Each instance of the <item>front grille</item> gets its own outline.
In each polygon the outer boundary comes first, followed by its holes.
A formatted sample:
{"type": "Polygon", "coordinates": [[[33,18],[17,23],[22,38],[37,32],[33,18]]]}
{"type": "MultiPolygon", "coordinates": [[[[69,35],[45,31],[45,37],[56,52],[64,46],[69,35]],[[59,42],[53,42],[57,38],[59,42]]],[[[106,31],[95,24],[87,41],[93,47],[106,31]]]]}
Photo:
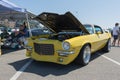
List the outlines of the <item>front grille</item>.
{"type": "Polygon", "coordinates": [[[52,44],[42,44],[34,43],[34,48],[36,49],[34,49],[36,53],[40,54],[41,55],[54,55],[54,45],[52,44]]]}

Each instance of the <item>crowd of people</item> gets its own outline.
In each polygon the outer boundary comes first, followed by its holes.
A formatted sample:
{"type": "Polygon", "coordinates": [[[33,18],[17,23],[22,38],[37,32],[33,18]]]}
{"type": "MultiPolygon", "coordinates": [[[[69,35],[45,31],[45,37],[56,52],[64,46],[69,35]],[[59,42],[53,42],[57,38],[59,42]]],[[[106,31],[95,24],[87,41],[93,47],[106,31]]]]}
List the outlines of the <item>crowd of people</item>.
{"type": "Polygon", "coordinates": [[[115,23],[115,26],[112,31],[113,39],[112,46],[117,46],[115,45],[120,46],[120,28],[119,23],[115,23]],[[117,44],[116,45],[116,43],[117,43],[117,44]]]}

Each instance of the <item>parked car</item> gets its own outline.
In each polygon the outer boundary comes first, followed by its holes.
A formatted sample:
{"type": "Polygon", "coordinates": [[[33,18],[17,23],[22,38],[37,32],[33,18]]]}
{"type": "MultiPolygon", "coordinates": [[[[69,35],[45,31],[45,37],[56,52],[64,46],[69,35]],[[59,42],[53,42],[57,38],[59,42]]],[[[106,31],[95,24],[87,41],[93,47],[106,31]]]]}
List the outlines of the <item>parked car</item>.
{"type": "Polygon", "coordinates": [[[4,27],[0,27],[0,34],[3,33],[4,30],[7,30],[8,33],[11,34],[11,28],[4,27]]]}
{"type": "Polygon", "coordinates": [[[111,41],[110,43],[111,38],[111,34],[107,32],[107,33],[99,26],[98,25],[94,25],[88,24],[82,25],[72,13],[68,12],[64,14],[49,13],[45,12],[34,18],[37,20],[49,29],[52,32],[49,34],[42,34],[30,37],[29,39],[28,37],[28,41],[26,45],[26,55],[31,58],[38,61],[52,62],[60,64],[66,65],[74,61],[74,62],[82,65],[86,65],[89,63],[91,56],[92,53],[94,52],[102,49],[103,51],[108,52],[111,50],[111,41]]]}

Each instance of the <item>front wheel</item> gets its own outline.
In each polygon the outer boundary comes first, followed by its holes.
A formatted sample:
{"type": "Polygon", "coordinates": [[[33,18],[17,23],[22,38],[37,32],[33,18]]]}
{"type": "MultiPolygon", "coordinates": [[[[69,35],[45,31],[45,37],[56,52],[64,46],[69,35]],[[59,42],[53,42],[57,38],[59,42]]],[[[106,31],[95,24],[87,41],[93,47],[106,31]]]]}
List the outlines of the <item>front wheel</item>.
{"type": "Polygon", "coordinates": [[[86,44],[87,45],[84,45],[79,54],[75,61],[77,63],[84,66],[88,64],[90,60],[91,56],[91,49],[90,45],[86,44]]]}

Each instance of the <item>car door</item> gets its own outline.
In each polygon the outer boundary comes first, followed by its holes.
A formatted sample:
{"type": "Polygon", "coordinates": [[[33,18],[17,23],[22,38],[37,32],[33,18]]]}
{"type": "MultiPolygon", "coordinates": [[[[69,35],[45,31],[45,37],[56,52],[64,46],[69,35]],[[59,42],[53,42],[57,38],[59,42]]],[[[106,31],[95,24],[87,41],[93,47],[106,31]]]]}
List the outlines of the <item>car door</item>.
{"type": "Polygon", "coordinates": [[[87,29],[90,34],[88,38],[87,37],[88,42],[89,40],[91,44],[91,51],[93,52],[97,50],[98,50],[100,42],[99,43],[100,39],[99,35],[96,34],[94,27],[95,26],[90,24],[86,24],[84,25],[86,29],[87,29]]]}
{"type": "Polygon", "coordinates": [[[97,35],[97,39],[98,49],[102,48],[105,44],[107,40],[106,37],[107,37],[104,32],[100,26],[94,25],[95,33],[97,35]]]}

